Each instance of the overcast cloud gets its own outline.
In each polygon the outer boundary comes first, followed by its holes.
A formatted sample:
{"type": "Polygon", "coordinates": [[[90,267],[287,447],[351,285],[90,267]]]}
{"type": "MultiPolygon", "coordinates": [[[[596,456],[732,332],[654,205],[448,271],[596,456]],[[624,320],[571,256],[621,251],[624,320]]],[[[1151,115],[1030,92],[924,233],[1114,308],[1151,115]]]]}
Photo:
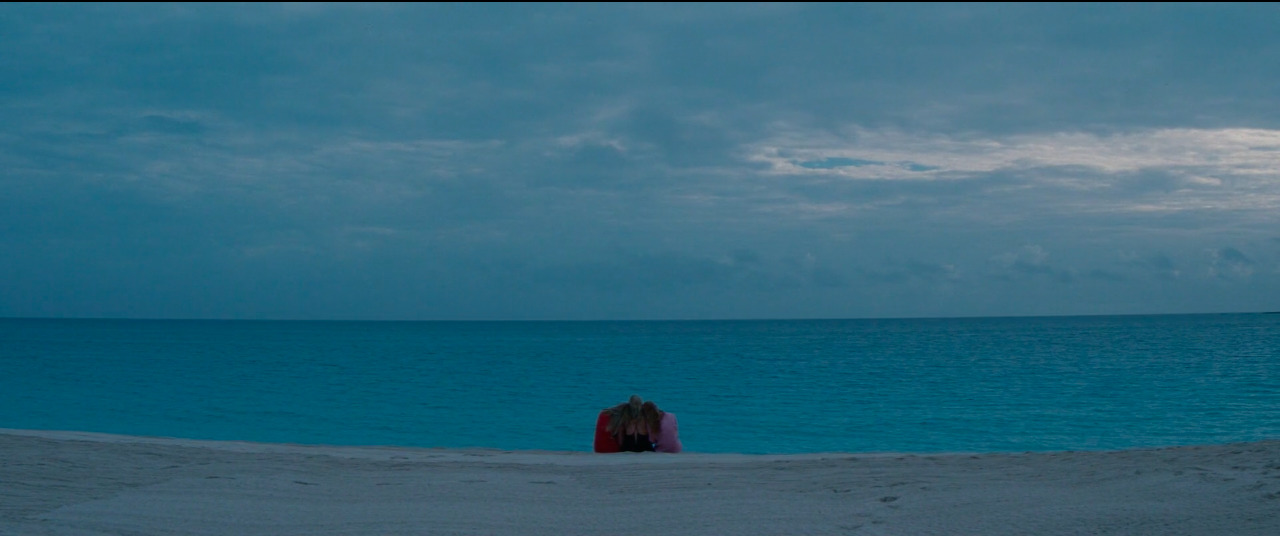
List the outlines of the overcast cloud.
{"type": "Polygon", "coordinates": [[[581,319],[862,317],[1223,312],[1280,310],[1280,6],[1272,4],[615,5],[567,4],[295,5],[3,4],[0,18],[0,316],[359,319],[581,319]]]}

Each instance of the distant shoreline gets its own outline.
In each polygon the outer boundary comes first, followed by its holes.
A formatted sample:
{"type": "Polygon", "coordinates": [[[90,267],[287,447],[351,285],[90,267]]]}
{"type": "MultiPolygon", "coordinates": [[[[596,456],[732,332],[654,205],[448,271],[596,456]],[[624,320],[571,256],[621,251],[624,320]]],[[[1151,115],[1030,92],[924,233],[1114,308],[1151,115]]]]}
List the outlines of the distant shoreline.
{"type": "Polygon", "coordinates": [[[1280,314],[1280,311],[1239,311],[1231,312],[1151,313],[1119,313],[1040,315],[941,316],[858,317],[770,318],[643,318],[621,319],[339,319],[269,318],[163,318],[141,317],[27,317],[23,316],[7,317],[0,316],[0,321],[100,321],[104,322],[127,321],[161,322],[262,323],[396,323],[404,324],[427,323],[615,323],[744,322],[805,322],[888,321],[977,320],[1099,318],[1138,317],[1256,315],[1280,314]]]}

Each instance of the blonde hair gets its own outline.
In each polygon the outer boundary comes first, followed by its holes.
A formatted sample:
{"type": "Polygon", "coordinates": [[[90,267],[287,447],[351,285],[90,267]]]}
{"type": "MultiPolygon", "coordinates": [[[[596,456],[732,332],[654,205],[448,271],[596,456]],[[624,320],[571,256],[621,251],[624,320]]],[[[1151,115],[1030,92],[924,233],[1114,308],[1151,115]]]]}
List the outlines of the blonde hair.
{"type": "Polygon", "coordinates": [[[610,420],[606,428],[609,434],[615,437],[620,437],[644,421],[643,410],[643,400],[640,396],[632,394],[628,402],[606,409],[610,414],[610,420]]]}

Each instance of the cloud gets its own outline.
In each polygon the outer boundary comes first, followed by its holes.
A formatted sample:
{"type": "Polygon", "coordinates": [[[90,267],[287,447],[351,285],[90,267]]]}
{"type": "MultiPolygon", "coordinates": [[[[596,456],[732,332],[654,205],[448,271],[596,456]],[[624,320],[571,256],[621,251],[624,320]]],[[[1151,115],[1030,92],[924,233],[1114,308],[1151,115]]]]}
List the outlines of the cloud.
{"type": "Polygon", "coordinates": [[[800,167],[810,169],[831,169],[843,167],[877,166],[884,166],[885,162],[837,157],[829,157],[819,160],[797,161],[792,161],[792,163],[800,167]]]}
{"type": "Polygon", "coordinates": [[[1253,275],[1257,264],[1254,260],[1231,246],[1210,251],[1210,274],[1215,277],[1226,280],[1231,280],[1247,278],[1253,275]]]}
{"type": "Polygon", "coordinates": [[[763,165],[761,173],[789,195],[773,198],[774,210],[820,217],[858,218],[860,214],[876,214],[882,222],[888,212],[910,212],[941,225],[983,225],[994,227],[1050,220],[1080,228],[1110,229],[1117,225],[1163,228],[1178,220],[1205,226],[1247,228],[1260,232],[1272,226],[1280,208],[1280,153],[1254,151],[1255,144],[1280,141],[1280,130],[1164,130],[1105,135],[1081,134],[1022,135],[1006,137],[958,136],[855,129],[843,135],[797,130],[743,150],[743,160],[763,165]],[[833,165],[853,161],[859,165],[833,165]]]}
{"type": "Polygon", "coordinates": [[[1190,182],[1216,186],[1223,182],[1215,176],[1255,177],[1268,182],[1276,176],[1276,167],[1280,162],[1280,152],[1256,150],[1258,146],[1280,146],[1280,130],[1254,129],[1163,129],[1103,135],[1080,132],[1017,135],[994,137],[957,136],[855,128],[841,135],[797,130],[782,133],[749,148],[745,159],[766,164],[769,173],[784,175],[829,175],[852,179],[907,180],[940,180],[970,177],[1006,170],[1079,167],[1109,174],[1136,173],[1156,169],[1182,170],[1190,182]]]}
{"type": "MultiPolygon", "coordinates": [[[[1280,111],[1274,104],[1275,73],[1256,67],[1280,61],[1274,6],[960,5],[793,4],[779,5],[446,4],[281,6],[4,4],[0,14],[0,277],[23,289],[66,288],[123,301],[113,310],[180,312],[188,302],[235,317],[238,300],[258,315],[375,313],[382,302],[398,316],[628,317],[628,303],[646,303],[645,315],[848,315],[1035,311],[1034,301],[1097,307],[1091,284],[1115,295],[1153,283],[1168,291],[1160,310],[1192,309],[1234,282],[1266,287],[1280,202],[1280,111]],[[247,305],[277,286],[293,297],[247,305]],[[146,291],[149,280],[169,281],[169,293],[146,291]]],[[[0,299],[0,314],[81,309],[93,300],[26,290],[22,307],[0,299]]],[[[1141,295],[1123,306],[1142,308],[1141,295]]]]}
{"type": "Polygon", "coordinates": [[[538,268],[534,281],[537,286],[557,288],[565,295],[606,297],[611,299],[644,294],[646,301],[659,299],[683,301],[706,299],[726,300],[732,294],[734,302],[746,297],[839,288],[848,284],[844,276],[811,253],[793,257],[764,258],[751,249],[736,249],[721,255],[708,255],[672,252],[622,255],[590,260],[548,264],[538,268]]]}
{"type": "Polygon", "coordinates": [[[1100,269],[1091,269],[1085,274],[1088,278],[1096,280],[1119,283],[1129,281],[1129,278],[1121,274],[1106,270],[1100,269]]]}
{"type": "Polygon", "coordinates": [[[1181,272],[1175,264],[1167,255],[1160,253],[1141,254],[1130,252],[1123,255],[1122,265],[1146,274],[1153,275],[1162,279],[1170,280],[1180,278],[1181,272]]]}
{"type": "Polygon", "coordinates": [[[878,282],[899,284],[906,283],[922,283],[933,284],[954,282],[961,279],[961,273],[954,264],[939,263],[915,260],[909,260],[898,262],[889,262],[884,266],[878,269],[863,269],[862,272],[865,277],[878,282]]]}
{"type": "Polygon", "coordinates": [[[995,256],[991,259],[997,270],[995,277],[1003,279],[1030,278],[1046,277],[1052,280],[1063,283],[1071,283],[1075,277],[1073,270],[1055,267],[1049,261],[1049,253],[1040,245],[1030,244],[1016,250],[1003,253],[995,256]]]}

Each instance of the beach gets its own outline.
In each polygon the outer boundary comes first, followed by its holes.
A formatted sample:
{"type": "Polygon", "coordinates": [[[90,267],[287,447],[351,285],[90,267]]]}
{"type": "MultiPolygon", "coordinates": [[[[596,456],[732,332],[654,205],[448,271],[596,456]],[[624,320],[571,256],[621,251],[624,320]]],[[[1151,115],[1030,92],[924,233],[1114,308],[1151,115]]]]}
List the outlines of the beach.
{"type": "Polygon", "coordinates": [[[314,446],[138,437],[88,433],[0,429],[0,535],[156,535],[669,534],[1280,534],[1280,441],[1099,452],[975,453],[922,454],[848,453],[776,455],[700,454],[602,454],[570,452],[314,446]]]}

